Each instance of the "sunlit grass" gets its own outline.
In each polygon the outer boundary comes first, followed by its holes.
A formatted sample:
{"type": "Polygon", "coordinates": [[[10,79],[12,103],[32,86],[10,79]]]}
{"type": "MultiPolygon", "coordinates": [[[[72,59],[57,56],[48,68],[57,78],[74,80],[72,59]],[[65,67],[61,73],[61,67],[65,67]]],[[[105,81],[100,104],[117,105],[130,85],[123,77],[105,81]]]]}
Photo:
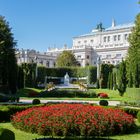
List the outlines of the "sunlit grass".
{"type": "MultiPolygon", "coordinates": [[[[11,124],[12,123],[0,123],[0,127],[6,128],[9,129],[15,133],[15,137],[16,139],[14,140],[31,140],[37,138],[41,138],[44,137],[36,134],[33,134],[22,131],[19,130],[14,128],[11,124]]],[[[114,136],[104,137],[105,139],[116,140],[139,140],[140,138],[140,128],[139,130],[134,133],[135,134],[120,135],[114,136]]],[[[140,123],[139,123],[136,121],[137,126],[140,127],[140,123]]],[[[74,137],[73,139],[75,139],[74,137]]]]}
{"type": "MultiPolygon", "coordinates": [[[[105,100],[114,101],[132,101],[132,98],[128,97],[124,92],[124,96],[120,96],[118,90],[101,89],[100,89],[88,89],[91,91],[97,92],[95,93],[97,94],[101,92],[107,93],[109,96],[109,98],[105,100]]],[[[76,98],[72,97],[74,98],[64,97],[39,97],[39,99],[44,100],[78,100],[93,101],[98,101],[102,99],[99,98],[82,98],[74,97],[76,98]]],[[[31,92],[29,91],[34,91],[38,92],[38,93],[42,91],[42,90],[34,88],[25,88],[27,89],[23,89],[20,91],[21,99],[35,99],[31,97],[30,98],[26,97],[26,93],[31,92]]],[[[49,93],[50,92],[46,93],[49,94],[49,93]]]]}

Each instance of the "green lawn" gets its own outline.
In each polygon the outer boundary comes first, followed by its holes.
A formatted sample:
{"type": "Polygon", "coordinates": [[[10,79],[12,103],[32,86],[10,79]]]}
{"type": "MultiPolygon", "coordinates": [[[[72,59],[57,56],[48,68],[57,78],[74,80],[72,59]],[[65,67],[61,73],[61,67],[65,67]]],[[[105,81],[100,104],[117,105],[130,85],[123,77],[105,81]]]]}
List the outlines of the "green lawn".
{"type": "MultiPolygon", "coordinates": [[[[36,138],[40,138],[44,136],[40,136],[36,134],[27,133],[14,128],[11,124],[12,123],[0,123],[0,127],[6,128],[12,130],[15,134],[16,140],[31,140],[36,138]]],[[[112,136],[108,138],[111,140],[128,140],[126,139],[131,140],[139,140],[140,138],[140,130],[139,128],[139,132],[138,132],[134,134],[124,135],[116,136],[112,136]]],[[[137,124],[140,128],[140,124],[138,123],[137,124]]],[[[106,139],[109,139],[105,137],[103,137],[106,139]]]]}
{"type": "MultiPolygon", "coordinates": [[[[124,96],[122,97],[120,96],[118,90],[114,90],[102,89],[88,89],[91,91],[95,91],[97,93],[104,92],[108,94],[109,96],[110,97],[106,100],[115,101],[132,101],[130,102],[134,101],[124,93],[124,96]]],[[[79,98],[75,97],[77,98],[62,97],[45,97],[41,98],[40,96],[40,99],[55,100],[59,100],[57,99],[62,100],[78,100],[93,101],[98,101],[102,99],[98,98],[79,98]]],[[[39,92],[43,90],[32,88],[25,88],[27,89],[23,89],[19,91],[21,98],[22,99],[35,99],[31,97],[27,97],[27,93],[31,91],[35,91],[39,93],[39,92]]]]}
{"type": "Polygon", "coordinates": [[[40,136],[36,134],[27,133],[14,128],[11,124],[12,123],[0,123],[0,127],[6,128],[9,129],[15,133],[15,139],[18,140],[30,140],[41,137],[42,136],[40,136]]]}

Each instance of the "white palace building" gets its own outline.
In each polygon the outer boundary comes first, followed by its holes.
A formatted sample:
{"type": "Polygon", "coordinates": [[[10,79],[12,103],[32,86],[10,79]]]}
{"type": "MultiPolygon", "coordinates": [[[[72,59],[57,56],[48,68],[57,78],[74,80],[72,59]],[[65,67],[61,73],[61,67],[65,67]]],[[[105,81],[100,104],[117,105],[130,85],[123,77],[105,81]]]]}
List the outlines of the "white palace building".
{"type": "Polygon", "coordinates": [[[70,51],[72,51],[82,67],[86,66],[87,65],[97,65],[97,61],[99,57],[102,63],[108,63],[116,65],[117,64],[122,61],[122,57],[123,58],[125,59],[129,47],[128,38],[132,31],[133,26],[134,28],[134,23],[123,24],[121,25],[116,25],[114,20],[113,19],[111,27],[105,29],[103,28],[101,23],[97,25],[97,28],[92,30],[90,33],[78,36],[73,38],[73,45],[71,48],[67,48],[66,44],[63,48],[60,49],[56,48],[50,48],[46,51],[48,52],[41,53],[34,50],[17,50],[17,59],[19,64],[25,62],[35,62],[39,65],[43,65],[47,67],[55,67],[55,62],[57,58],[57,56],[65,50],[70,51]]]}

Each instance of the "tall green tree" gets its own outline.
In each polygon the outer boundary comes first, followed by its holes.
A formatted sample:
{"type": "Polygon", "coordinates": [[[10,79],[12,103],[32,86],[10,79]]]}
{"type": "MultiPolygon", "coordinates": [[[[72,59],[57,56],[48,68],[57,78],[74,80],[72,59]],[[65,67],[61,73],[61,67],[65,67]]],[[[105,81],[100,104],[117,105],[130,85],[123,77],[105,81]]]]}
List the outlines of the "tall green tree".
{"type": "Polygon", "coordinates": [[[127,73],[128,80],[132,78],[130,77],[131,75],[129,73],[131,72],[133,78],[133,83],[135,87],[139,87],[140,85],[140,73],[139,75],[140,71],[140,12],[136,17],[135,23],[135,27],[133,28],[132,33],[129,38],[129,42],[130,46],[128,51],[127,64],[127,71],[128,75],[127,73]]]}
{"type": "Polygon", "coordinates": [[[71,51],[63,51],[58,57],[56,61],[56,66],[59,67],[65,67],[74,66],[78,66],[78,63],[74,55],[71,51]]]}
{"type": "Polygon", "coordinates": [[[111,73],[113,69],[114,66],[111,64],[102,64],[101,67],[101,73],[99,81],[100,81],[100,88],[107,88],[108,84],[108,78],[109,80],[108,76],[109,78],[109,73],[111,73]]]}
{"type": "Polygon", "coordinates": [[[126,90],[127,81],[126,74],[126,63],[123,59],[119,66],[119,70],[118,79],[118,89],[120,96],[124,96],[123,95],[126,90]]]}
{"type": "Polygon", "coordinates": [[[16,43],[14,39],[13,35],[11,31],[11,27],[10,29],[9,24],[2,15],[1,17],[0,15],[0,86],[6,86],[8,90],[12,93],[16,93],[17,81],[17,64],[15,54],[15,49],[16,43]]]}

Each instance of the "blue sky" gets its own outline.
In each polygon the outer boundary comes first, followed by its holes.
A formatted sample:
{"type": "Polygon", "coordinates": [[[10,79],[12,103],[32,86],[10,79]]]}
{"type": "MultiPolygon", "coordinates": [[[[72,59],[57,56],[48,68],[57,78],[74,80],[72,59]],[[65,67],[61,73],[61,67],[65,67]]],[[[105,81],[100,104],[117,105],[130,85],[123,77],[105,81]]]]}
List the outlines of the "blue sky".
{"type": "Polygon", "coordinates": [[[121,24],[125,23],[134,22],[135,18],[139,11],[140,7],[138,4],[138,0],[0,0],[0,15],[4,16],[9,23],[11,28],[14,35],[15,40],[17,40],[17,48],[31,49],[35,49],[39,51],[46,51],[48,47],[63,47],[64,44],[67,44],[70,48],[72,44],[72,37],[83,34],[88,33],[100,22],[102,22],[104,27],[108,27],[111,26],[111,22],[113,17],[115,19],[117,24],[121,24]]]}

